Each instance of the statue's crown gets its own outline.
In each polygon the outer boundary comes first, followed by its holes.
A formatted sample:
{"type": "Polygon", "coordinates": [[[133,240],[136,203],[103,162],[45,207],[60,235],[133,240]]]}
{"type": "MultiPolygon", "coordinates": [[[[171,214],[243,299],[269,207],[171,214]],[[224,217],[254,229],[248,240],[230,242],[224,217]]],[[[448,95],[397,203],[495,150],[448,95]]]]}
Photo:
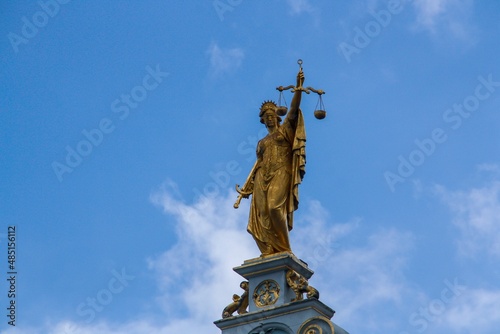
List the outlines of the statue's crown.
{"type": "Polygon", "coordinates": [[[260,109],[262,110],[266,110],[270,108],[275,109],[277,106],[275,102],[271,100],[268,100],[263,102],[260,109]]]}
{"type": "Polygon", "coordinates": [[[260,108],[260,112],[259,116],[261,116],[263,115],[265,111],[270,109],[275,111],[277,107],[276,103],[274,101],[270,100],[263,102],[260,108]]]}
{"type": "Polygon", "coordinates": [[[277,107],[278,108],[275,102],[271,100],[269,100],[263,102],[260,109],[259,116],[261,118],[260,122],[264,124],[264,122],[262,118],[266,111],[270,110],[273,111],[276,116],[278,120],[278,122],[281,122],[282,118],[278,115],[277,111],[277,107]]]}

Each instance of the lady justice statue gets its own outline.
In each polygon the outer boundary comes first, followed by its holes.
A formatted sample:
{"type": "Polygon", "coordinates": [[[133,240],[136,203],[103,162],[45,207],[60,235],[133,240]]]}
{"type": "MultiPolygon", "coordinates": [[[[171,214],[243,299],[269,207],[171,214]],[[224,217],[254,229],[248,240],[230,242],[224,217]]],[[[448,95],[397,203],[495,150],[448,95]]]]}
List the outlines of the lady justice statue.
{"type": "MultiPolygon", "coordinates": [[[[308,93],[312,91],[321,96],[324,92],[310,87],[304,88],[303,83],[305,79],[301,65],[295,86],[281,87],[276,88],[281,91],[292,88],[294,94],[288,113],[285,107],[278,107],[273,101],[265,101],[262,105],[259,112],[260,122],[266,126],[268,133],[264,138],[259,141],[256,150],[257,160],[243,187],[236,186],[239,195],[234,207],[238,208],[241,198],[248,198],[252,193],[248,226],[247,230],[253,237],[263,256],[283,252],[291,252],[289,237],[289,232],[293,227],[293,214],[299,205],[298,187],[304,177],[306,160],[305,151],[306,135],[303,117],[300,107],[302,92],[308,93]],[[283,122],[280,116],[287,114],[283,122]]],[[[316,110],[315,115],[318,119],[324,118],[326,114],[323,110],[316,110]]],[[[299,66],[303,62],[299,60],[299,66]]]]}

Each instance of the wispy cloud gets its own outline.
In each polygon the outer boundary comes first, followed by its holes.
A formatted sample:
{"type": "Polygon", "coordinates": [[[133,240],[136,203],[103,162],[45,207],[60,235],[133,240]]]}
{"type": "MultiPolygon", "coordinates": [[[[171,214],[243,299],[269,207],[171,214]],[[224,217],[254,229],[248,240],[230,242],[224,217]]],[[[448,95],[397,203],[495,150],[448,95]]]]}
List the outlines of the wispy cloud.
{"type": "Polygon", "coordinates": [[[475,30],[471,24],[469,18],[474,6],[474,0],[420,0],[413,2],[416,11],[417,19],[417,28],[428,31],[435,35],[453,37],[462,41],[472,42],[472,35],[475,30]]]}
{"type": "MultiPolygon", "coordinates": [[[[201,325],[209,324],[204,332],[210,332],[211,321],[220,317],[220,311],[231,301],[230,296],[238,292],[238,284],[243,279],[229,270],[246,259],[260,255],[246,229],[248,210],[247,200],[238,211],[231,208],[236,194],[230,191],[226,197],[202,198],[191,206],[173,198],[169,191],[162,190],[153,195],[151,199],[169,215],[174,216],[178,233],[178,243],[158,258],[151,261],[151,268],[158,271],[160,284],[166,288],[162,290],[164,305],[171,304],[174,300],[187,307],[182,311],[201,325]],[[172,283],[175,287],[184,285],[183,289],[171,289],[172,283]],[[206,300],[211,302],[212,308],[206,308],[206,300]]],[[[357,218],[345,223],[329,223],[329,214],[317,200],[302,204],[294,229],[291,233],[294,253],[306,261],[313,270],[317,270],[321,273],[313,277],[311,284],[319,289],[325,304],[342,305],[342,321],[347,322],[356,319],[360,310],[383,303],[399,303],[407,291],[406,280],[403,273],[414,240],[411,234],[394,230],[382,230],[372,234],[362,244],[348,245],[344,240],[360,230],[361,219],[357,218]],[[336,284],[332,289],[332,279],[336,284]]]]}
{"type": "MultiPolygon", "coordinates": [[[[258,248],[246,230],[249,200],[244,202],[239,210],[234,210],[232,206],[236,195],[232,190],[215,197],[200,197],[194,204],[186,204],[178,197],[174,182],[167,182],[151,195],[151,202],[163,210],[168,219],[175,227],[177,242],[162,254],[148,260],[148,267],[158,277],[158,298],[151,302],[165,313],[162,322],[147,320],[154,317],[143,316],[124,324],[101,322],[84,325],[63,321],[39,331],[29,331],[29,333],[82,334],[99,333],[103,334],[168,333],[220,333],[212,322],[220,318],[223,308],[231,302],[232,295],[242,293],[238,285],[243,279],[231,270],[247,259],[259,256],[258,248]]],[[[344,223],[331,223],[328,211],[317,201],[302,203],[292,234],[292,247],[296,255],[304,259],[317,274],[311,279],[311,284],[320,290],[322,301],[328,305],[341,307],[340,325],[352,326],[368,313],[372,319],[385,316],[372,310],[383,309],[387,303],[398,304],[407,289],[404,271],[413,240],[410,234],[393,230],[380,230],[353,244],[347,240],[362,229],[362,219],[356,218],[344,223]]]]}
{"type": "Polygon", "coordinates": [[[491,172],[496,174],[497,176],[500,175],[500,166],[496,164],[490,163],[485,163],[477,166],[477,170],[480,172],[491,172]]]}
{"type": "Polygon", "coordinates": [[[158,273],[162,296],[160,299],[165,310],[170,314],[175,314],[174,309],[184,304],[182,313],[194,318],[200,322],[208,324],[221,317],[222,309],[231,302],[231,296],[235,293],[240,293],[239,284],[243,279],[230,269],[241,264],[243,260],[258,256],[257,249],[252,243],[252,239],[246,231],[246,216],[242,210],[234,210],[233,205],[235,196],[230,196],[214,198],[201,197],[198,202],[188,206],[172,196],[169,190],[156,192],[152,197],[153,203],[161,207],[168,215],[173,216],[178,233],[178,241],[176,245],[157,258],[149,261],[150,267],[158,273]],[[184,287],[181,289],[172,289],[172,285],[184,287]],[[212,307],[206,308],[207,301],[211,303],[212,307]],[[178,303],[171,303],[174,299],[178,303]]]}
{"type": "Polygon", "coordinates": [[[445,327],[453,330],[459,333],[470,333],[474,332],[481,333],[497,333],[500,326],[500,290],[471,289],[466,291],[451,307],[447,312],[443,320],[445,327]]]}
{"type": "Polygon", "coordinates": [[[439,19],[446,11],[449,7],[455,0],[421,0],[419,1],[415,1],[414,4],[417,10],[417,20],[420,25],[428,29],[433,30],[436,24],[439,19]]]}
{"type": "MultiPolygon", "coordinates": [[[[328,223],[329,214],[318,201],[311,201],[303,204],[294,229],[291,234],[294,253],[306,261],[313,270],[320,270],[320,274],[313,277],[311,283],[323,293],[322,300],[328,304],[343,305],[342,320],[348,322],[362,309],[369,305],[376,305],[387,302],[398,303],[406,292],[405,281],[403,273],[408,255],[413,243],[411,235],[393,230],[379,231],[369,236],[363,245],[344,245],[345,239],[360,229],[361,221],[358,217],[346,223],[328,223]],[[336,281],[332,290],[332,279],[336,281]]],[[[172,296],[172,289],[164,291],[165,302],[172,303],[172,298],[188,305],[187,313],[199,316],[204,314],[200,322],[208,322],[220,316],[218,312],[227,304],[232,293],[239,293],[237,288],[241,277],[231,274],[230,268],[240,264],[245,259],[258,256],[258,251],[251,238],[246,232],[247,208],[243,207],[237,211],[232,208],[235,194],[231,193],[227,197],[213,198],[203,198],[198,202],[190,206],[173,199],[169,192],[160,192],[153,196],[153,202],[160,205],[168,214],[176,217],[179,236],[179,242],[174,247],[152,262],[152,267],[159,271],[160,282],[172,278],[171,265],[175,264],[179,279],[190,284],[177,296],[172,296]],[[219,305],[217,311],[207,310],[204,300],[211,300],[212,305],[219,305]],[[204,272],[203,277],[197,277],[200,270],[204,272]]]]}
{"type": "Polygon", "coordinates": [[[240,48],[221,48],[217,43],[213,42],[208,48],[207,53],[210,58],[210,73],[214,76],[218,76],[226,73],[230,73],[234,71],[241,66],[244,58],[244,51],[240,48]]]}
{"type": "Polygon", "coordinates": [[[308,13],[312,12],[314,9],[312,5],[310,4],[309,0],[287,0],[288,4],[289,5],[291,14],[294,15],[300,14],[305,12],[308,13]]]}
{"type": "MultiPolygon", "coordinates": [[[[446,204],[454,215],[453,220],[454,225],[457,226],[460,232],[460,236],[457,242],[459,246],[460,254],[467,257],[481,256],[483,254],[488,254],[496,257],[500,257],[500,180],[493,180],[488,184],[480,188],[474,188],[464,191],[451,191],[442,186],[436,186],[435,191],[446,204]]],[[[493,165],[489,165],[490,170],[493,165]]]]}
{"type": "Polygon", "coordinates": [[[367,327],[370,322],[379,323],[378,330],[386,326],[380,322],[394,322],[393,315],[374,313],[374,309],[382,309],[401,304],[403,300],[416,298],[404,273],[409,259],[409,252],[413,246],[413,238],[411,234],[392,230],[381,230],[369,236],[364,246],[353,245],[334,250],[330,259],[319,268],[322,268],[321,276],[317,277],[320,282],[318,286],[326,293],[325,298],[333,305],[338,305],[339,319],[350,325],[345,328],[376,329],[367,327]],[[362,327],[358,327],[361,320],[366,322],[362,327]]]}

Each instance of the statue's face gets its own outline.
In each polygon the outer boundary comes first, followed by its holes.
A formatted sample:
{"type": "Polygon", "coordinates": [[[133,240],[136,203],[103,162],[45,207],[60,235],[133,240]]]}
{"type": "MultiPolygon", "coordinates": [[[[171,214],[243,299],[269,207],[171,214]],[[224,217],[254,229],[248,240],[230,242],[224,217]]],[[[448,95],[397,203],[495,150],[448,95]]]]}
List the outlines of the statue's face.
{"type": "Polygon", "coordinates": [[[275,112],[271,110],[267,110],[262,117],[267,128],[268,127],[276,127],[278,124],[278,118],[275,112]]]}

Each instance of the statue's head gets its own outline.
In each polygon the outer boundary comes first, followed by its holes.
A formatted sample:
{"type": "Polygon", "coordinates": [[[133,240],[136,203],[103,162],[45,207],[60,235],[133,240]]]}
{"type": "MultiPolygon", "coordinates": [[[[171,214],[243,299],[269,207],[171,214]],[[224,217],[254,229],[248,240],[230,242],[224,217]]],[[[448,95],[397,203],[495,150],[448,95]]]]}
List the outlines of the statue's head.
{"type": "Polygon", "coordinates": [[[262,123],[268,125],[266,121],[266,119],[271,117],[276,119],[276,126],[277,124],[278,126],[282,119],[281,118],[277,113],[277,108],[278,108],[275,102],[271,101],[264,101],[261,106],[259,115],[261,124],[262,123]]]}

